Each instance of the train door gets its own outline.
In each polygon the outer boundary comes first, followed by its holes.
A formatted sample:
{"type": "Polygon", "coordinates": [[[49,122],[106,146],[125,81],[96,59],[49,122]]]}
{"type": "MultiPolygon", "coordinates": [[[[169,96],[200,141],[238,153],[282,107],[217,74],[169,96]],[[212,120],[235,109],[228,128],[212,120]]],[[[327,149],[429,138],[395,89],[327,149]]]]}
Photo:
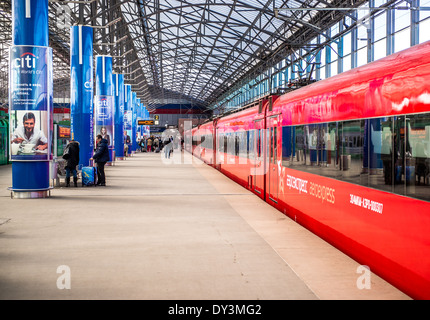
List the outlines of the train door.
{"type": "Polygon", "coordinates": [[[265,168],[264,153],[264,119],[259,119],[254,121],[254,156],[252,169],[253,183],[253,190],[264,199],[265,192],[264,191],[265,174],[266,172],[265,168]]]}
{"type": "Polygon", "coordinates": [[[270,200],[277,203],[278,199],[279,181],[278,151],[278,123],[279,115],[274,116],[267,118],[267,130],[268,138],[267,136],[268,151],[268,155],[267,159],[268,163],[268,173],[267,178],[268,180],[266,184],[268,187],[267,193],[270,200]]]}

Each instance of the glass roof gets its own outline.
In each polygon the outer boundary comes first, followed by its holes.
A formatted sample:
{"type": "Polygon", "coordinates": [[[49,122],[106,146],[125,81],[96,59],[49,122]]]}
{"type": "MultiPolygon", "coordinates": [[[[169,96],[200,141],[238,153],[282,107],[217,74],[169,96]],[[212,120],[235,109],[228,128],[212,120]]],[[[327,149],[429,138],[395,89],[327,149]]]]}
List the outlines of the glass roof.
{"type": "MultiPolygon", "coordinates": [[[[327,11],[309,10],[316,7],[332,7],[331,1],[307,0],[302,1],[286,0],[137,0],[133,1],[109,0],[89,0],[84,3],[53,1],[49,3],[50,44],[54,52],[54,99],[68,99],[70,84],[70,25],[81,24],[94,26],[94,54],[109,54],[114,56],[114,71],[126,74],[126,83],[131,83],[133,89],[150,110],[170,101],[187,101],[192,104],[207,108],[236,82],[277,63],[286,52],[303,47],[310,40],[342,18],[331,16],[327,11]],[[306,8],[307,10],[285,10],[288,8],[306,8]],[[104,27],[108,22],[118,20],[109,27],[104,27]]],[[[8,54],[11,38],[11,1],[1,1],[0,9],[1,39],[0,82],[7,83],[8,54]]],[[[1,84],[0,103],[7,103],[7,86],[1,84]]],[[[351,7],[351,0],[336,2],[336,6],[351,7]]],[[[353,1],[354,7],[367,1],[353,1]]]]}

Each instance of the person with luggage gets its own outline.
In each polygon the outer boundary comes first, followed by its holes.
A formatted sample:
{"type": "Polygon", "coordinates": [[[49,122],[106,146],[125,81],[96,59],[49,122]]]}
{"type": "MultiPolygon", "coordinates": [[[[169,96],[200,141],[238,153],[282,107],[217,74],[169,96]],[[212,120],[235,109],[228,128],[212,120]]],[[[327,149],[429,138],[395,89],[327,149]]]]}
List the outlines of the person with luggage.
{"type": "Polygon", "coordinates": [[[152,136],[148,138],[147,141],[147,152],[151,152],[152,150],[152,136]]]}
{"type": "Polygon", "coordinates": [[[102,138],[102,137],[99,133],[96,138],[97,146],[96,150],[93,156],[90,160],[94,160],[97,165],[97,176],[98,180],[96,185],[105,186],[106,186],[106,181],[104,168],[106,163],[110,160],[109,152],[108,147],[107,140],[102,138]]]}
{"type": "Polygon", "coordinates": [[[71,173],[73,174],[73,178],[74,186],[77,187],[77,172],[76,168],[79,163],[79,142],[72,139],[67,145],[63,154],[63,159],[67,160],[67,165],[65,166],[66,172],[66,187],[70,187],[70,183],[71,173]]]}
{"type": "Polygon", "coordinates": [[[170,156],[173,150],[173,142],[171,136],[170,138],[167,136],[164,141],[164,145],[165,159],[170,158],[170,156]]]}
{"type": "Polygon", "coordinates": [[[156,153],[160,152],[159,145],[159,140],[157,136],[156,135],[153,141],[153,148],[156,153]]]}
{"type": "Polygon", "coordinates": [[[127,157],[128,157],[129,145],[131,144],[131,140],[129,134],[128,136],[126,129],[124,132],[124,156],[127,157]]]}

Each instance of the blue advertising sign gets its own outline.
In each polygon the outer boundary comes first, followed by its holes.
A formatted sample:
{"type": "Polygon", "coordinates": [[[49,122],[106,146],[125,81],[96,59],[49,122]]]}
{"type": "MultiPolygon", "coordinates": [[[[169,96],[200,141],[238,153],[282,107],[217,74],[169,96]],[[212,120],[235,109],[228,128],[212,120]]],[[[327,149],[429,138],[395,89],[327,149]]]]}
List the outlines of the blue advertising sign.
{"type": "Polygon", "coordinates": [[[52,121],[51,117],[53,100],[52,95],[52,49],[48,47],[28,46],[12,46],[10,49],[10,72],[9,76],[10,88],[9,94],[10,108],[10,140],[11,160],[16,161],[49,161],[52,157],[51,151],[52,141],[52,121]]]}
{"type": "Polygon", "coordinates": [[[114,140],[115,154],[116,158],[120,158],[120,159],[124,157],[124,102],[125,104],[124,93],[125,89],[124,84],[124,74],[114,74],[115,102],[115,135],[114,140]]]}
{"type": "Polygon", "coordinates": [[[114,125],[114,96],[107,96],[101,95],[99,96],[95,96],[95,137],[99,134],[102,135],[102,138],[107,140],[109,149],[113,149],[114,125]]]}
{"type": "Polygon", "coordinates": [[[93,81],[94,77],[93,58],[93,27],[79,25],[71,27],[70,32],[70,56],[71,65],[70,98],[71,138],[80,143],[79,160],[79,167],[88,166],[94,150],[94,138],[93,115],[94,107],[93,102],[94,94],[93,81]]]}

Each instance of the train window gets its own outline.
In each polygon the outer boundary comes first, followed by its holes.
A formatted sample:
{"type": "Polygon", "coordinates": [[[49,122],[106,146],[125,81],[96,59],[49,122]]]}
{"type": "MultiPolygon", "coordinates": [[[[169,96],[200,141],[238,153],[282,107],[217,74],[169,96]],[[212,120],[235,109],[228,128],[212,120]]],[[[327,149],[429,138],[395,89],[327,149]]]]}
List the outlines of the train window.
{"type": "Polygon", "coordinates": [[[261,142],[263,138],[262,135],[262,130],[264,129],[259,129],[258,131],[257,129],[257,134],[256,147],[256,151],[257,155],[255,156],[260,157],[261,157],[261,153],[262,149],[261,142]]]}
{"type": "Polygon", "coordinates": [[[393,189],[396,194],[406,195],[406,186],[407,174],[409,177],[409,174],[406,167],[410,167],[410,157],[409,155],[410,147],[406,145],[407,141],[406,139],[405,132],[406,116],[397,116],[393,118],[393,157],[392,161],[393,165],[393,189]]]}
{"type": "Polygon", "coordinates": [[[307,136],[305,132],[306,126],[297,126],[292,128],[291,139],[292,143],[291,152],[293,152],[292,159],[291,157],[290,165],[295,166],[302,166],[306,165],[307,145],[307,136]]]}
{"type": "Polygon", "coordinates": [[[239,156],[239,142],[240,138],[239,137],[239,133],[235,133],[237,134],[234,134],[234,140],[235,144],[234,153],[235,156],[239,156]]]}
{"type": "Polygon", "coordinates": [[[250,154],[250,131],[246,131],[246,157],[249,158],[250,154]]]}
{"type": "Polygon", "coordinates": [[[365,120],[354,120],[352,121],[348,121],[342,122],[342,147],[340,159],[340,169],[342,172],[341,179],[353,183],[364,185],[368,185],[368,171],[363,164],[364,154],[363,146],[365,127],[365,120]]]}
{"type": "Polygon", "coordinates": [[[292,161],[293,153],[292,149],[294,144],[293,141],[293,133],[295,128],[290,126],[284,126],[286,127],[282,127],[282,163],[283,166],[290,166],[290,162],[292,161]]]}
{"type": "MultiPolygon", "coordinates": [[[[236,155],[236,134],[233,132],[231,132],[227,134],[227,153],[230,155],[236,155]]],[[[234,159],[230,159],[231,162],[234,159]]]]}
{"type": "Polygon", "coordinates": [[[274,154],[274,128],[272,127],[269,129],[270,135],[269,145],[270,149],[270,162],[273,162],[274,154]]]}
{"type": "Polygon", "coordinates": [[[276,164],[277,158],[277,151],[278,147],[277,149],[278,144],[277,135],[278,127],[274,127],[274,131],[273,144],[274,152],[273,159],[273,163],[276,164]]]}
{"type": "Polygon", "coordinates": [[[367,119],[365,126],[365,138],[364,157],[363,168],[368,171],[369,186],[380,189],[385,191],[392,192],[393,180],[393,123],[392,118],[384,117],[386,118],[367,119]]]}
{"type": "Polygon", "coordinates": [[[254,154],[255,146],[255,134],[256,130],[250,130],[249,133],[249,149],[248,158],[250,159],[254,159],[255,157],[255,152],[254,154]]]}
{"type": "MultiPolygon", "coordinates": [[[[412,115],[380,118],[298,126],[286,126],[282,128],[282,166],[291,166],[295,169],[346,181],[351,183],[368,186],[382,190],[425,200],[430,202],[430,113],[412,115]]],[[[270,161],[274,161],[276,153],[274,146],[276,132],[272,127],[268,132],[268,138],[270,161]]]]}
{"type": "Polygon", "coordinates": [[[337,178],[342,175],[339,170],[340,160],[340,138],[338,132],[339,122],[332,122],[327,125],[327,165],[328,171],[330,172],[329,176],[333,178],[337,178]]]}
{"type": "MultiPolygon", "coordinates": [[[[334,122],[332,123],[328,123],[318,124],[313,127],[314,135],[313,134],[314,143],[313,141],[315,151],[310,150],[311,161],[314,165],[314,170],[318,170],[318,174],[333,178],[341,178],[341,172],[339,171],[340,153],[340,142],[338,130],[339,124],[340,123],[334,122]]],[[[358,137],[348,139],[348,145],[351,146],[358,143],[358,137]]]]}
{"type": "Polygon", "coordinates": [[[405,166],[406,178],[406,195],[417,198],[429,201],[430,199],[430,118],[430,114],[425,114],[409,115],[406,119],[406,138],[405,145],[410,148],[406,148],[405,166]]]}

